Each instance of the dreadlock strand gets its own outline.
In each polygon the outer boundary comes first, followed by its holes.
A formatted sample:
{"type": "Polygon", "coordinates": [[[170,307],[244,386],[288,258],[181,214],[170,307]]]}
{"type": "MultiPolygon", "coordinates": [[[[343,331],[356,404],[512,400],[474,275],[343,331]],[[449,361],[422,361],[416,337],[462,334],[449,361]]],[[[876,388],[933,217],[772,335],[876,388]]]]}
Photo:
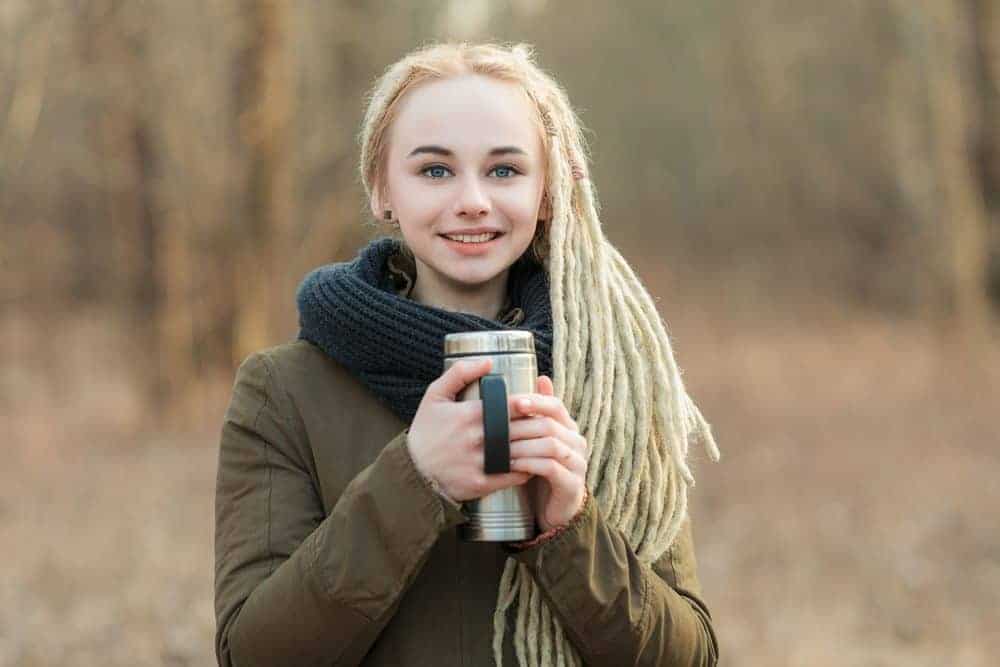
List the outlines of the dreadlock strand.
{"type": "Polygon", "coordinates": [[[560,624],[556,615],[552,613],[551,617],[553,642],[554,652],[552,663],[556,667],[565,667],[569,664],[570,658],[566,655],[564,638],[560,624]]]}
{"type": "Polygon", "coordinates": [[[493,635],[492,646],[494,657],[497,667],[503,667],[503,642],[506,632],[506,623],[507,611],[516,598],[518,589],[516,578],[518,570],[516,560],[508,557],[505,561],[504,568],[498,588],[498,599],[493,618],[493,635]]]}
{"type": "Polygon", "coordinates": [[[553,665],[557,664],[554,645],[555,635],[553,625],[553,615],[548,605],[543,603],[539,605],[540,609],[540,628],[543,641],[540,642],[540,665],[553,665]]]}
{"type": "Polygon", "coordinates": [[[524,637],[529,640],[527,646],[528,664],[532,667],[540,667],[539,654],[539,648],[542,643],[542,639],[540,631],[540,623],[541,593],[537,585],[533,585],[533,580],[528,578],[528,607],[527,620],[524,637]]]}
{"type": "MultiPolygon", "coordinates": [[[[627,496],[628,490],[628,480],[632,478],[634,458],[630,452],[623,456],[614,456],[610,458],[597,483],[607,488],[609,505],[608,520],[615,525],[622,524],[624,504],[617,499],[627,496]]],[[[625,436],[627,430],[626,425],[630,420],[627,407],[630,396],[627,385],[627,374],[623,365],[618,363],[618,369],[614,376],[615,384],[612,394],[615,398],[613,427],[611,437],[613,442],[629,443],[625,436]]]]}

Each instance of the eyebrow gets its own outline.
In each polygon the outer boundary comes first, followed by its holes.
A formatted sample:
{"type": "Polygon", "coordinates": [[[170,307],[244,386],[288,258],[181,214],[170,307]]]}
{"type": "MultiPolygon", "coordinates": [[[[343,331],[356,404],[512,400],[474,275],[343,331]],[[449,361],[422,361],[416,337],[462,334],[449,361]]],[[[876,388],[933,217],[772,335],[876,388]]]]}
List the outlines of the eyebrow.
{"type": "MultiPolygon", "coordinates": [[[[423,153],[433,154],[448,157],[454,157],[453,151],[438,145],[423,145],[416,148],[408,154],[407,159],[423,153]]],[[[501,146],[493,148],[489,152],[490,156],[513,154],[527,155],[526,151],[516,146],[501,146]]]]}

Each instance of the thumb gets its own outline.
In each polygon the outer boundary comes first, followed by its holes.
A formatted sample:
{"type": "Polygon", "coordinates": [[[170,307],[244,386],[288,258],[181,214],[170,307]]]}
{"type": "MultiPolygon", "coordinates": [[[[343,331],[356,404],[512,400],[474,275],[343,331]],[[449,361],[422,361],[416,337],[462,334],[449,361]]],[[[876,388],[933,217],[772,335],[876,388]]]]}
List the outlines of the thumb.
{"type": "Polygon", "coordinates": [[[426,394],[438,399],[454,401],[457,395],[467,386],[489,372],[492,367],[492,359],[487,358],[476,360],[465,360],[459,361],[454,364],[436,380],[429,385],[426,394]]]}
{"type": "Polygon", "coordinates": [[[537,386],[539,394],[550,396],[554,396],[554,387],[552,379],[545,375],[537,377],[537,386]]]}

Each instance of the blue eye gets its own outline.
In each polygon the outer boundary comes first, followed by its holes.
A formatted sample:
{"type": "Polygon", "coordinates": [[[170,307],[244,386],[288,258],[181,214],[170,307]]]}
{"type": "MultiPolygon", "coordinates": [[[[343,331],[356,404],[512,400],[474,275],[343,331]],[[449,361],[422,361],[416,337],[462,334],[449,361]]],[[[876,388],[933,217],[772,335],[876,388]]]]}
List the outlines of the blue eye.
{"type": "Polygon", "coordinates": [[[508,172],[508,175],[497,173],[497,176],[501,178],[510,178],[518,173],[514,168],[508,165],[499,165],[493,169],[494,172],[498,172],[503,171],[508,172]]]}
{"type": "Polygon", "coordinates": [[[430,165],[422,170],[421,173],[427,175],[433,179],[443,179],[447,172],[451,172],[448,168],[442,165],[430,165]]]}

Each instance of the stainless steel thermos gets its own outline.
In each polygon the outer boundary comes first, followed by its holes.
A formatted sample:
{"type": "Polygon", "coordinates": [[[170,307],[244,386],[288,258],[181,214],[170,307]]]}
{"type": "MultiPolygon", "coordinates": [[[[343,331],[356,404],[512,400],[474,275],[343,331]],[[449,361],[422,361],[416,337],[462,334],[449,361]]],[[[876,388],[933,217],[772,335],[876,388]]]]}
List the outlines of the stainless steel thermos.
{"type": "MultiPolygon", "coordinates": [[[[467,386],[456,400],[482,400],[485,441],[484,471],[488,474],[510,472],[508,396],[512,394],[532,393],[536,391],[537,367],[533,334],[529,331],[498,330],[449,334],[444,337],[444,371],[460,360],[490,357],[493,361],[490,373],[467,386]]],[[[531,539],[536,535],[535,520],[530,498],[529,483],[500,490],[478,499],[466,501],[462,508],[469,521],[459,526],[459,535],[464,540],[501,542],[531,539]]]]}

